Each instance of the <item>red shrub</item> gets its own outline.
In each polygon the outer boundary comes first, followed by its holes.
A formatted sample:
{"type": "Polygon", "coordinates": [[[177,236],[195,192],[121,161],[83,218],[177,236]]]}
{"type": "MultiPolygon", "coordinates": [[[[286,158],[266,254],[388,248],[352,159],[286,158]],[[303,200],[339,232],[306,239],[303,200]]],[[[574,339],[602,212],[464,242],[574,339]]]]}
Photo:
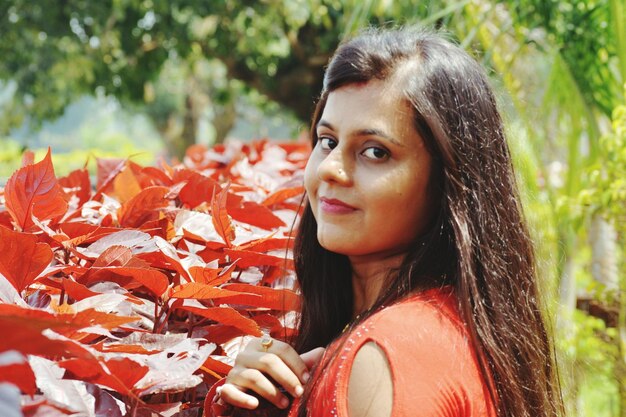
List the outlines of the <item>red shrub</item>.
{"type": "Polygon", "coordinates": [[[31,154],[24,158],[25,166],[13,174],[0,194],[0,375],[0,381],[16,385],[22,392],[23,412],[31,415],[51,409],[60,414],[82,413],[92,416],[106,409],[109,415],[165,413],[169,415],[200,407],[209,385],[229,371],[232,358],[247,335],[258,336],[265,330],[277,338],[291,337],[299,301],[295,292],[289,234],[302,198],[302,171],[310,149],[305,145],[258,142],[252,144],[189,148],[184,163],[177,166],[142,167],[128,160],[98,160],[96,188],[92,190],[87,170],[78,170],[63,178],[56,179],[50,155],[35,164],[31,154]]]}

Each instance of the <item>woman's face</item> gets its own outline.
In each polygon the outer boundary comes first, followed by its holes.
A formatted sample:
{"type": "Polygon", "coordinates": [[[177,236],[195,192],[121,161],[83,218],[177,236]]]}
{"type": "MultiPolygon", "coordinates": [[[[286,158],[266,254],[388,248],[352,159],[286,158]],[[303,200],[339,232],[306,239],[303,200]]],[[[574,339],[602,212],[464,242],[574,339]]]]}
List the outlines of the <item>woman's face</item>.
{"type": "Polygon", "coordinates": [[[344,86],[330,93],[321,118],[316,128],[318,139],[307,165],[305,173],[305,186],[311,208],[318,225],[317,236],[321,245],[328,250],[350,256],[390,256],[405,252],[409,244],[421,233],[430,222],[433,200],[427,193],[432,161],[423,141],[414,128],[413,111],[397,89],[381,81],[372,81],[365,84],[344,86]]]}

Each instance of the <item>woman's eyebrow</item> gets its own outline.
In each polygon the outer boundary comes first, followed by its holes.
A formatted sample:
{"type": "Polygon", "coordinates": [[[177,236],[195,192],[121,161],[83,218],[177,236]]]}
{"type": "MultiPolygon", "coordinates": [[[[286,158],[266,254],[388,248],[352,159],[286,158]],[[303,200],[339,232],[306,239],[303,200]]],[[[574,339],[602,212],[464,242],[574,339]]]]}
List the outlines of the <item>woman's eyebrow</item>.
{"type": "MultiPolygon", "coordinates": [[[[405,146],[396,139],[390,135],[381,130],[373,128],[367,128],[365,129],[361,129],[354,132],[353,136],[377,136],[383,138],[400,147],[404,147],[405,146]]],[[[332,124],[324,120],[321,120],[317,123],[316,128],[325,127],[331,130],[335,130],[332,124]]]]}
{"type": "Polygon", "coordinates": [[[356,136],[375,136],[383,138],[389,141],[397,146],[403,147],[405,146],[396,139],[390,135],[381,130],[372,128],[365,129],[360,129],[353,134],[356,136]]]}
{"type": "Polygon", "coordinates": [[[331,129],[329,130],[334,130],[334,129],[333,125],[326,121],[322,119],[317,123],[316,128],[317,129],[320,127],[325,127],[331,129]]]}

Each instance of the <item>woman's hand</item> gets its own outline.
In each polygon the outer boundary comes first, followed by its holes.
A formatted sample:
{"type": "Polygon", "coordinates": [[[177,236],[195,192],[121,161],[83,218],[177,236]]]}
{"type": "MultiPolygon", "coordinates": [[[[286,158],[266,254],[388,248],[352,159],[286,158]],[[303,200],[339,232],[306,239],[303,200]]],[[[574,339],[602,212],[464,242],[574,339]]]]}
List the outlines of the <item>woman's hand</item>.
{"type": "Polygon", "coordinates": [[[220,396],[222,400],[237,407],[249,409],[255,409],[259,404],[258,398],[246,393],[246,390],[251,390],[280,408],[286,408],[289,404],[289,400],[272,381],[272,380],[295,398],[301,396],[303,392],[303,386],[310,377],[311,368],[321,357],[325,348],[317,348],[300,355],[288,344],[274,339],[254,338],[237,356],[234,366],[227,376],[225,384],[221,387],[220,396]]]}

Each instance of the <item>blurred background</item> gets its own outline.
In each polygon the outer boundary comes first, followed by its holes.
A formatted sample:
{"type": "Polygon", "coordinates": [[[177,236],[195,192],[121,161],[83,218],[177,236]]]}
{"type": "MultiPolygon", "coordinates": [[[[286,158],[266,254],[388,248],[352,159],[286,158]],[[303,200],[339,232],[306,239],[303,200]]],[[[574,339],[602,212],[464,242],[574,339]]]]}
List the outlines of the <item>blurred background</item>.
{"type": "Polygon", "coordinates": [[[39,156],[50,146],[58,176],[95,161],[92,156],[132,157],[141,164],[152,164],[158,158],[181,159],[189,145],[267,137],[278,140],[296,140],[306,135],[308,121],[322,82],[323,69],[338,42],[365,27],[420,24],[444,29],[485,66],[496,89],[505,118],[528,218],[537,244],[539,272],[546,308],[557,336],[557,351],[566,404],[571,416],[626,416],[626,296],[623,291],[626,274],[626,109],[624,84],[626,80],[626,0],[521,0],[496,2],[485,0],[228,0],[1,0],[0,5],[0,186],[20,166],[22,151],[33,148],[39,156]]]}

